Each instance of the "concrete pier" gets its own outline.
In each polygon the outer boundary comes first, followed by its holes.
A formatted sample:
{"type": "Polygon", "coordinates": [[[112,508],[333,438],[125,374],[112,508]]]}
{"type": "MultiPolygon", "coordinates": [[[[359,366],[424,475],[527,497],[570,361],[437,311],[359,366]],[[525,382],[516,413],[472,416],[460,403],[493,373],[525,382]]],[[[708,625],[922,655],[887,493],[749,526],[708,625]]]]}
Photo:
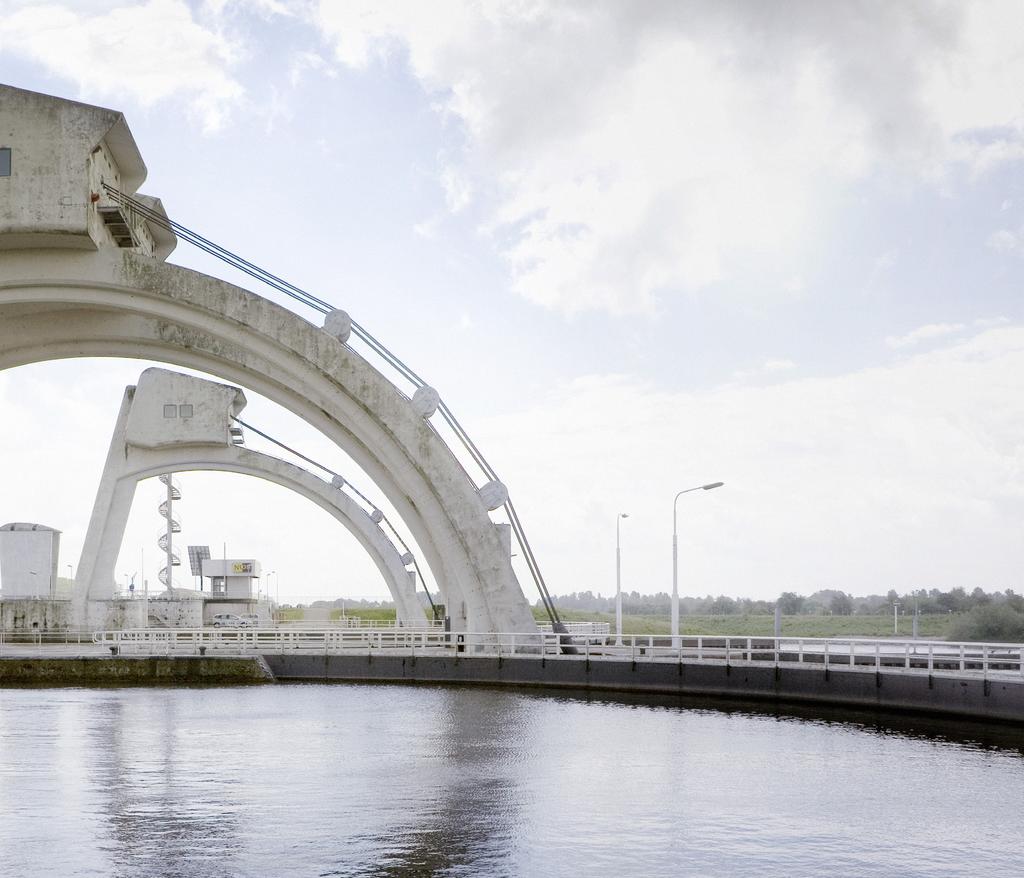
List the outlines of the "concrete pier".
{"type": "Polygon", "coordinates": [[[273,678],[260,656],[136,656],[56,655],[52,656],[22,656],[0,657],[0,687],[28,686],[49,687],[93,686],[248,685],[273,682],[273,678]]]}
{"type": "Polygon", "coordinates": [[[861,667],[781,667],[716,663],[636,662],[612,659],[434,656],[284,653],[263,655],[278,680],[327,682],[336,681],[479,684],[518,687],[540,687],[657,693],[789,703],[811,703],[968,717],[974,719],[1024,722],[1024,679],[1010,675],[985,678],[978,674],[935,673],[869,669],[861,667]]]}

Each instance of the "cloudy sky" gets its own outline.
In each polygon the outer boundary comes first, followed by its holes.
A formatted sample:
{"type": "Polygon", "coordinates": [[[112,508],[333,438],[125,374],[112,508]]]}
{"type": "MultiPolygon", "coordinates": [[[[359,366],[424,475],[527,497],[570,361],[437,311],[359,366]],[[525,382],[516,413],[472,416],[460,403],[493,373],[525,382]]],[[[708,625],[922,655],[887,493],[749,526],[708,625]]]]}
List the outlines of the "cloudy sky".
{"type": "MultiPolygon", "coordinates": [[[[681,591],[771,597],[781,590],[1022,587],[1024,495],[1024,10],[1019,3],[731,2],[315,2],[304,0],[0,2],[0,81],[123,110],[151,172],[143,191],[160,196],[174,218],[349,311],[441,391],[509,486],[553,591],[614,591],[615,517],[623,510],[624,587],[647,592],[670,589],[672,495],[700,482],[724,480],[725,488],[680,499],[681,591]]],[[[0,374],[0,519],[41,521],[64,530],[63,563],[75,566],[120,394],[144,364],[116,360],[38,365],[0,374]]],[[[280,574],[281,599],[385,594],[374,569],[332,519],[282,489],[223,474],[182,476],[185,540],[257,557],[280,574]]],[[[141,485],[118,570],[156,580],[159,487],[141,485]]],[[[373,489],[331,445],[274,406],[251,395],[246,417],[373,489]]],[[[170,260],[243,282],[182,244],[170,260]]]]}

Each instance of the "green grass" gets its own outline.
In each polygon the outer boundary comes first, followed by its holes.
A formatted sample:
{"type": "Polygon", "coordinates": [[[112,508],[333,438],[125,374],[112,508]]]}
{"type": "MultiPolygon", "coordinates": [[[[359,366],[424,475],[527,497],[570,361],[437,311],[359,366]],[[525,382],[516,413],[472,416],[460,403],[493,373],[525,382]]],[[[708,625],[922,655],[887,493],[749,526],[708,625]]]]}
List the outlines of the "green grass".
{"type": "MultiPolygon", "coordinates": [[[[345,617],[357,617],[363,621],[395,621],[396,617],[396,610],[393,608],[352,608],[354,609],[345,611],[345,617]]],[[[333,620],[338,620],[342,617],[342,613],[341,609],[336,609],[331,611],[329,619],[333,620]]]]}
{"type": "MultiPolygon", "coordinates": [[[[346,617],[357,617],[364,621],[394,621],[396,617],[395,608],[354,608],[345,612],[346,617]]],[[[306,610],[302,608],[289,608],[277,611],[277,618],[282,621],[303,621],[306,617],[306,610]]],[[[338,608],[330,610],[328,618],[333,621],[342,618],[342,610],[338,608]]],[[[323,615],[315,614],[318,618],[322,619],[323,615]]]]}
{"type": "MultiPolygon", "coordinates": [[[[811,637],[893,637],[893,619],[890,614],[877,615],[831,616],[804,615],[782,617],[782,636],[811,637]]],[[[771,636],[774,632],[774,617],[770,615],[683,615],[680,619],[680,634],[705,635],[771,636]]],[[[669,634],[671,618],[667,615],[623,615],[623,634],[669,634]]],[[[928,639],[945,639],[958,616],[954,614],[921,615],[919,622],[919,636],[928,639]]],[[[563,621],[585,621],[608,622],[614,631],[614,614],[559,610],[563,621]]],[[[899,637],[909,637],[912,632],[912,620],[910,616],[900,616],[899,621],[899,637]]],[[[537,620],[546,621],[547,617],[543,610],[535,608],[534,613],[537,620]]]]}

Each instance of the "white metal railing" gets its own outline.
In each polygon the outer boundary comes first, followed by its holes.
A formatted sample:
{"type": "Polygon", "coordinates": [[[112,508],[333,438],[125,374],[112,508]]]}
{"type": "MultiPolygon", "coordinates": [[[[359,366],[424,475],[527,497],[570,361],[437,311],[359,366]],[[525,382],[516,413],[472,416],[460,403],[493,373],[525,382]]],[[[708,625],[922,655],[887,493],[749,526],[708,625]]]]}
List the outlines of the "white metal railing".
{"type": "Polygon", "coordinates": [[[74,629],[44,630],[36,628],[24,629],[0,630],[0,655],[11,654],[24,654],[28,652],[36,652],[40,654],[52,653],[55,648],[73,649],[78,652],[82,646],[89,647],[93,642],[93,633],[84,629],[74,629]]]}
{"type": "Polygon", "coordinates": [[[547,632],[504,633],[451,632],[426,627],[422,628],[337,628],[139,629],[96,632],[93,642],[119,651],[152,653],[199,652],[241,653],[311,651],[332,653],[390,651],[405,654],[429,653],[480,656],[559,658],[569,660],[628,660],[634,662],[684,662],[803,666],[867,671],[948,672],[1013,674],[1024,678],[1024,644],[849,638],[784,638],[733,636],[693,636],[637,635],[624,637],[585,635],[581,637],[547,632]]]}
{"type": "Polygon", "coordinates": [[[95,632],[92,642],[108,647],[117,652],[160,654],[217,652],[230,654],[313,650],[325,652],[345,651],[355,649],[405,649],[447,646],[447,635],[441,628],[364,628],[358,629],[341,627],[323,628],[286,627],[276,628],[247,627],[241,628],[155,629],[130,629],[95,632]]]}
{"type": "MultiPolygon", "coordinates": [[[[568,634],[575,636],[602,636],[607,637],[610,633],[610,623],[606,622],[595,622],[577,621],[575,622],[563,622],[562,624],[568,634]]],[[[545,633],[553,633],[552,623],[548,622],[538,623],[538,628],[545,633]]]]}

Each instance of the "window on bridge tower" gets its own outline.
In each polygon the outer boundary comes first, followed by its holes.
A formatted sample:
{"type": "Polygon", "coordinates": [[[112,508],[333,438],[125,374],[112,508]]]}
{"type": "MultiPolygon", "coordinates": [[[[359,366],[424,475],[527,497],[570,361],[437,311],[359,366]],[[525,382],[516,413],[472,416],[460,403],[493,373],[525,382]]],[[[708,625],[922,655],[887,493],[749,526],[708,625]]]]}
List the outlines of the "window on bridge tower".
{"type": "Polygon", "coordinates": [[[193,417],[194,410],[193,409],[193,405],[189,404],[183,404],[179,406],[179,416],[182,418],[189,418],[193,417]]]}
{"type": "Polygon", "coordinates": [[[176,418],[178,413],[178,409],[177,405],[171,404],[165,404],[163,407],[163,418],[176,418]]]}
{"type": "Polygon", "coordinates": [[[0,148],[0,177],[11,176],[11,148],[0,148]]]}

